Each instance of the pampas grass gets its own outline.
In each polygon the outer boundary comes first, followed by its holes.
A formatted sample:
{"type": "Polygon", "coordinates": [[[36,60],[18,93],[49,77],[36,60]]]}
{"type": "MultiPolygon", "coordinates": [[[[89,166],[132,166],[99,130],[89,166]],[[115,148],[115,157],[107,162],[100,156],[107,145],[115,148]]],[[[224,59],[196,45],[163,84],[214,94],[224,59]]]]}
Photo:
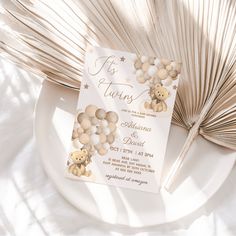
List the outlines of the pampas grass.
{"type": "Polygon", "coordinates": [[[52,0],[48,1],[44,0],[33,1],[29,0],[9,0],[2,2],[0,18],[3,23],[1,27],[0,46],[0,53],[22,67],[55,82],[75,89],[79,89],[82,73],[84,56],[86,48],[91,45],[106,47],[133,52],[146,55],[171,58],[182,62],[182,70],[172,122],[188,130],[189,134],[184,145],[167,177],[165,187],[170,188],[183,162],[188,150],[196,136],[200,135],[210,141],[230,149],[236,150],[236,28],[236,2],[232,0],[154,0],[150,1],[138,0],[118,0],[114,1],[104,0],[52,0]]]}

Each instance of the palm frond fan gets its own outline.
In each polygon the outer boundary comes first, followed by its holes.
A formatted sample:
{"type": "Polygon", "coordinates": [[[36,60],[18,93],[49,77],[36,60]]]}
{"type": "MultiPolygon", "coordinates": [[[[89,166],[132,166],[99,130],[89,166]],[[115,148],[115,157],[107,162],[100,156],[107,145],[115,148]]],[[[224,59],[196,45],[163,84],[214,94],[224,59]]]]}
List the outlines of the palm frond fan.
{"type": "Polygon", "coordinates": [[[85,49],[88,45],[96,45],[143,54],[176,59],[183,64],[172,122],[188,130],[188,137],[171,170],[166,183],[167,189],[172,184],[175,175],[180,168],[191,144],[195,137],[199,135],[210,141],[230,149],[236,150],[236,1],[232,0],[155,0],[134,0],[130,1],[122,0],[50,0],[10,0],[1,2],[0,15],[1,24],[0,35],[0,53],[25,69],[32,71],[54,82],[77,89],[79,89],[82,72],[85,49]]]}

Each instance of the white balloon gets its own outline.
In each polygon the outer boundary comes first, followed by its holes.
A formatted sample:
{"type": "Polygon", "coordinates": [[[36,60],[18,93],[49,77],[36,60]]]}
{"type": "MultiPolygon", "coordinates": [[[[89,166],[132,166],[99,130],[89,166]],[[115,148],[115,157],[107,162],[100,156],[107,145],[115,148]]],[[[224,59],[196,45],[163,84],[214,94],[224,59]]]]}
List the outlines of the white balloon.
{"type": "Polygon", "coordinates": [[[95,145],[97,145],[99,142],[99,136],[95,134],[92,134],[90,138],[91,142],[95,145]]]}
{"type": "Polygon", "coordinates": [[[111,146],[107,143],[104,143],[103,146],[107,151],[110,147],[111,146]]]}
{"type": "Polygon", "coordinates": [[[157,67],[160,63],[160,61],[157,57],[154,61],[154,63],[157,67]]]}
{"type": "Polygon", "coordinates": [[[106,136],[107,135],[110,133],[110,129],[107,127],[106,126],[103,130],[103,132],[106,136]]]}
{"type": "Polygon", "coordinates": [[[97,127],[95,126],[91,126],[90,130],[92,134],[96,133],[97,129],[97,127]]]}
{"type": "Polygon", "coordinates": [[[153,76],[154,76],[157,71],[157,67],[155,66],[150,66],[148,70],[148,75],[152,77],[153,76]]]}
{"type": "Polygon", "coordinates": [[[107,127],[108,125],[108,124],[107,120],[102,120],[101,123],[102,126],[107,127]]]}
{"type": "Polygon", "coordinates": [[[136,76],[139,77],[143,75],[143,71],[140,69],[139,68],[136,72],[136,76]]]}
{"type": "Polygon", "coordinates": [[[73,147],[78,149],[79,148],[81,147],[81,144],[78,139],[74,139],[76,140],[73,140],[73,147]]]}

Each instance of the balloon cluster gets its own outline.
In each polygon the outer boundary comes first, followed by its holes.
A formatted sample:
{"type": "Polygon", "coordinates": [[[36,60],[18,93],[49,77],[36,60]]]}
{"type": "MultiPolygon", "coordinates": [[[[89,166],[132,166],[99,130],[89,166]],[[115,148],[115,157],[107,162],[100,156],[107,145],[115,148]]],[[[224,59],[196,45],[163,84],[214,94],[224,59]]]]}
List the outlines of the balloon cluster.
{"type": "Polygon", "coordinates": [[[165,101],[170,94],[168,90],[165,87],[172,85],[172,82],[177,79],[179,73],[181,68],[181,63],[164,59],[159,60],[159,59],[154,57],[140,56],[136,56],[134,59],[134,65],[136,77],[137,81],[142,84],[147,83],[150,88],[149,94],[151,101],[146,101],[144,105],[146,109],[151,109],[156,112],[167,111],[167,106],[165,101]]]}
{"type": "Polygon", "coordinates": [[[72,139],[75,147],[85,149],[88,151],[90,156],[94,155],[96,152],[101,156],[105,155],[108,151],[111,144],[115,141],[118,118],[117,112],[111,111],[106,112],[104,109],[99,108],[94,105],[88,105],[83,112],[78,113],[76,122],[75,123],[72,136],[72,139]]]}
{"type": "Polygon", "coordinates": [[[152,57],[142,56],[138,56],[134,58],[134,64],[137,81],[140,83],[144,83],[148,81],[151,85],[154,84],[161,83],[161,84],[166,86],[170,86],[174,80],[176,80],[181,68],[181,63],[164,59],[159,60],[158,58],[152,57]]]}

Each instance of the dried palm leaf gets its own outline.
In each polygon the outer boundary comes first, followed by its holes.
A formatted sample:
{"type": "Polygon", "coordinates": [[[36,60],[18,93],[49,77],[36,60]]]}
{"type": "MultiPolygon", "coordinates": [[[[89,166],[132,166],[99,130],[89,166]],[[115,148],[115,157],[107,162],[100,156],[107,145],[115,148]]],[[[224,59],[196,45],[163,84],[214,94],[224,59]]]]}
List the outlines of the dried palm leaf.
{"type": "Polygon", "coordinates": [[[135,52],[141,54],[170,58],[182,61],[183,65],[182,76],[179,86],[172,122],[188,130],[189,134],[183,147],[167,179],[166,185],[168,189],[172,183],[177,172],[181,166],[188,149],[196,136],[201,135],[208,140],[230,149],[236,150],[236,24],[236,2],[232,0],[166,0],[133,1],[119,0],[114,1],[106,0],[53,0],[49,1],[43,0],[34,1],[30,0],[10,0],[2,2],[0,17],[1,22],[0,52],[17,64],[52,81],[77,89],[79,88],[82,73],[85,50],[88,45],[96,45],[135,52]]]}

